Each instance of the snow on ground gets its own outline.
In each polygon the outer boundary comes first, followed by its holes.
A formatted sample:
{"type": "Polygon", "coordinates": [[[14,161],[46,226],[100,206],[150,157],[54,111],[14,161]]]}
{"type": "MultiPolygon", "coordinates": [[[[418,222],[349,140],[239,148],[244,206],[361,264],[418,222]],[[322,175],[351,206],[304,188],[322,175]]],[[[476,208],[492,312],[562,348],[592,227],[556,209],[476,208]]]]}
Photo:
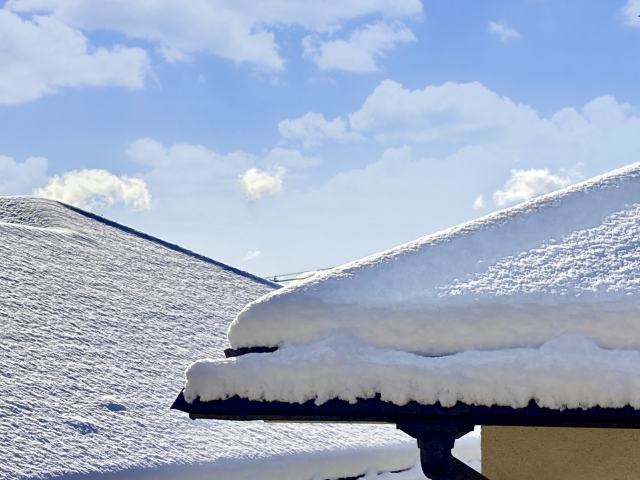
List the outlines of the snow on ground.
{"type": "Polygon", "coordinates": [[[382,399],[402,406],[412,399],[424,404],[454,405],[457,401],[475,405],[526,406],[533,398],[541,407],[563,408],[640,406],[640,378],[636,370],[640,358],[640,163],[576,186],[335,269],[293,287],[271,293],[246,307],[233,323],[228,334],[233,346],[278,345],[278,351],[268,354],[255,354],[228,360],[204,360],[194,363],[187,372],[185,399],[221,399],[235,394],[251,399],[303,402],[313,398],[318,404],[335,397],[353,402],[380,394],[382,399]]]}
{"type": "Polygon", "coordinates": [[[338,328],[371,344],[432,355],[452,353],[468,350],[539,346],[561,333],[581,333],[593,338],[604,348],[640,348],[640,221],[640,163],[546,196],[319,274],[302,283],[273,292],[246,307],[232,324],[228,336],[233,347],[276,346],[291,342],[306,342],[323,337],[327,332],[338,328]]]}
{"type": "Polygon", "coordinates": [[[29,198],[0,198],[0,434],[0,479],[176,478],[187,479],[307,479],[357,475],[368,470],[400,470],[415,463],[415,442],[389,426],[282,425],[245,422],[190,421],[183,413],[168,410],[182,383],[183,369],[195,358],[220,358],[226,344],[226,329],[243,305],[272,290],[270,284],[203,258],[173,249],[152,239],[100,221],[55,202],[29,198]]]}
{"type": "MultiPolygon", "coordinates": [[[[481,464],[480,456],[480,427],[476,427],[474,431],[457,440],[454,448],[452,452],[454,456],[479,472],[481,464]]],[[[361,480],[427,480],[423,473],[418,460],[416,464],[410,469],[399,472],[378,472],[370,469],[361,480]]]]}

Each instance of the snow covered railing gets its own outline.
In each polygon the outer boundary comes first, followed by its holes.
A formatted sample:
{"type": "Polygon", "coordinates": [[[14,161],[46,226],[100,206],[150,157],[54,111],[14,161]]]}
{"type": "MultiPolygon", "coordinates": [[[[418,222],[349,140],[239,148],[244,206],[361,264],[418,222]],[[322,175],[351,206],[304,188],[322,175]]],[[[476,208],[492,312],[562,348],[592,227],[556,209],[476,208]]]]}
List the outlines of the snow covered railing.
{"type": "Polygon", "coordinates": [[[369,399],[361,399],[354,403],[336,399],[318,405],[312,400],[302,403],[250,400],[236,396],[227,399],[202,402],[198,399],[188,404],[181,391],[171,408],[188,413],[191,419],[209,419],[243,421],[261,420],[274,422],[391,423],[417,440],[421,453],[421,462],[424,473],[432,480],[479,479],[486,478],[452,456],[451,451],[456,439],[473,430],[475,425],[547,427],[602,428],[640,428],[640,411],[628,406],[620,408],[559,409],[541,408],[533,400],[524,409],[500,406],[477,406],[458,403],[451,407],[444,407],[439,404],[423,405],[413,401],[401,406],[381,400],[379,396],[369,399]]]}

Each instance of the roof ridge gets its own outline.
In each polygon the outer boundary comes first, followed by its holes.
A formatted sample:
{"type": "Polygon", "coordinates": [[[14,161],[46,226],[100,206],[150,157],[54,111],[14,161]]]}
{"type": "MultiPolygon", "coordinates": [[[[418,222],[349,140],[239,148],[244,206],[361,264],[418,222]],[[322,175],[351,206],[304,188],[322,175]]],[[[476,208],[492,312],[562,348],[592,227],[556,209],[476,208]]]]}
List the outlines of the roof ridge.
{"type": "MultiPolygon", "coordinates": [[[[159,245],[166,248],[218,267],[249,279],[261,284],[273,287],[280,288],[281,286],[266,279],[219,261],[172,243],[119,223],[102,216],[65,203],[57,200],[48,200],[79,214],[103,224],[159,245]]],[[[23,197],[27,199],[33,197],[23,197]]]]}

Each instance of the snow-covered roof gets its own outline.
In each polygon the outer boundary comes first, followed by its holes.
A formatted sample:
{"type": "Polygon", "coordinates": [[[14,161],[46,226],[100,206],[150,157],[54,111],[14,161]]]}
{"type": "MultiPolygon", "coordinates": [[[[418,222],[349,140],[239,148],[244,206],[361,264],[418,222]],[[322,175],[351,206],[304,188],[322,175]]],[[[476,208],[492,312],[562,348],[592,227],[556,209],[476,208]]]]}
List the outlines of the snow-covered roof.
{"type": "Polygon", "coordinates": [[[631,405],[640,409],[640,378],[635,369],[640,357],[640,164],[635,164],[603,176],[319,274],[302,283],[273,292],[246,306],[228,330],[232,347],[279,346],[277,352],[222,361],[195,362],[188,372],[184,398],[210,400],[237,394],[247,398],[301,402],[312,399],[320,403],[334,397],[352,401],[381,394],[382,399],[402,405],[412,399],[424,403],[525,406],[532,398],[541,406],[554,408],[631,405]]]}
{"type": "Polygon", "coordinates": [[[562,332],[583,333],[597,339],[600,345],[608,347],[640,348],[640,164],[635,164],[574,186],[316,275],[302,283],[275,291],[248,305],[230,326],[229,339],[233,347],[274,346],[318,338],[335,329],[346,331],[370,344],[393,347],[431,355],[457,352],[475,348],[489,348],[537,346],[562,332]]]}
{"type": "Polygon", "coordinates": [[[209,478],[299,478],[348,476],[364,472],[368,467],[395,470],[414,462],[415,447],[391,428],[373,427],[356,429],[330,426],[290,426],[189,420],[185,415],[168,410],[181,383],[183,370],[195,357],[221,358],[229,323],[245,304],[273,290],[271,283],[92,215],[42,198],[0,198],[0,397],[0,479],[53,478],[96,478],[100,473],[116,475],[108,478],[204,478],[205,471],[209,478]]]}

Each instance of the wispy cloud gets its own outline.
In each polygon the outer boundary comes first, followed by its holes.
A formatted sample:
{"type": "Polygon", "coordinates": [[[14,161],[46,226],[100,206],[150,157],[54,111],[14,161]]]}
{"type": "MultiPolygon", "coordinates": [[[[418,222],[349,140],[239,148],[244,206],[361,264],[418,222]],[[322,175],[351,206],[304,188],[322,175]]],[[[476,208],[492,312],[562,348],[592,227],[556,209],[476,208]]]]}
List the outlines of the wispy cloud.
{"type": "Polygon", "coordinates": [[[254,260],[261,256],[262,252],[259,250],[250,250],[243,256],[243,261],[247,262],[248,261],[254,260]]]}
{"type": "Polygon", "coordinates": [[[514,28],[509,25],[505,22],[489,21],[488,26],[488,31],[492,34],[496,36],[502,41],[507,41],[517,39],[521,37],[520,33],[514,28]]]}
{"type": "Polygon", "coordinates": [[[309,112],[299,118],[282,120],[278,125],[278,129],[283,139],[294,142],[300,142],[306,148],[317,146],[326,140],[342,142],[358,140],[360,136],[353,132],[348,131],[348,126],[346,121],[342,117],[337,117],[332,120],[326,120],[322,114],[313,112],[309,112]]]}
{"type": "Polygon", "coordinates": [[[416,38],[410,29],[400,23],[389,23],[381,22],[368,25],[361,29],[354,30],[347,39],[339,39],[320,42],[315,37],[306,37],[303,42],[304,50],[306,56],[313,59],[317,66],[323,70],[340,70],[358,73],[373,72],[378,70],[378,60],[400,43],[413,42],[416,38]]]}
{"type": "Polygon", "coordinates": [[[32,157],[28,158],[23,162],[19,162],[8,156],[0,155],[0,195],[7,195],[24,194],[31,191],[33,188],[43,184],[46,180],[47,176],[47,159],[42,157],[32,157]]]}
{"type": "Polygon", "coordinates": [[[633,27],[640,27],[640,0],[628,0],[624,6],[622,10],[626,24],[633,27]]]}

